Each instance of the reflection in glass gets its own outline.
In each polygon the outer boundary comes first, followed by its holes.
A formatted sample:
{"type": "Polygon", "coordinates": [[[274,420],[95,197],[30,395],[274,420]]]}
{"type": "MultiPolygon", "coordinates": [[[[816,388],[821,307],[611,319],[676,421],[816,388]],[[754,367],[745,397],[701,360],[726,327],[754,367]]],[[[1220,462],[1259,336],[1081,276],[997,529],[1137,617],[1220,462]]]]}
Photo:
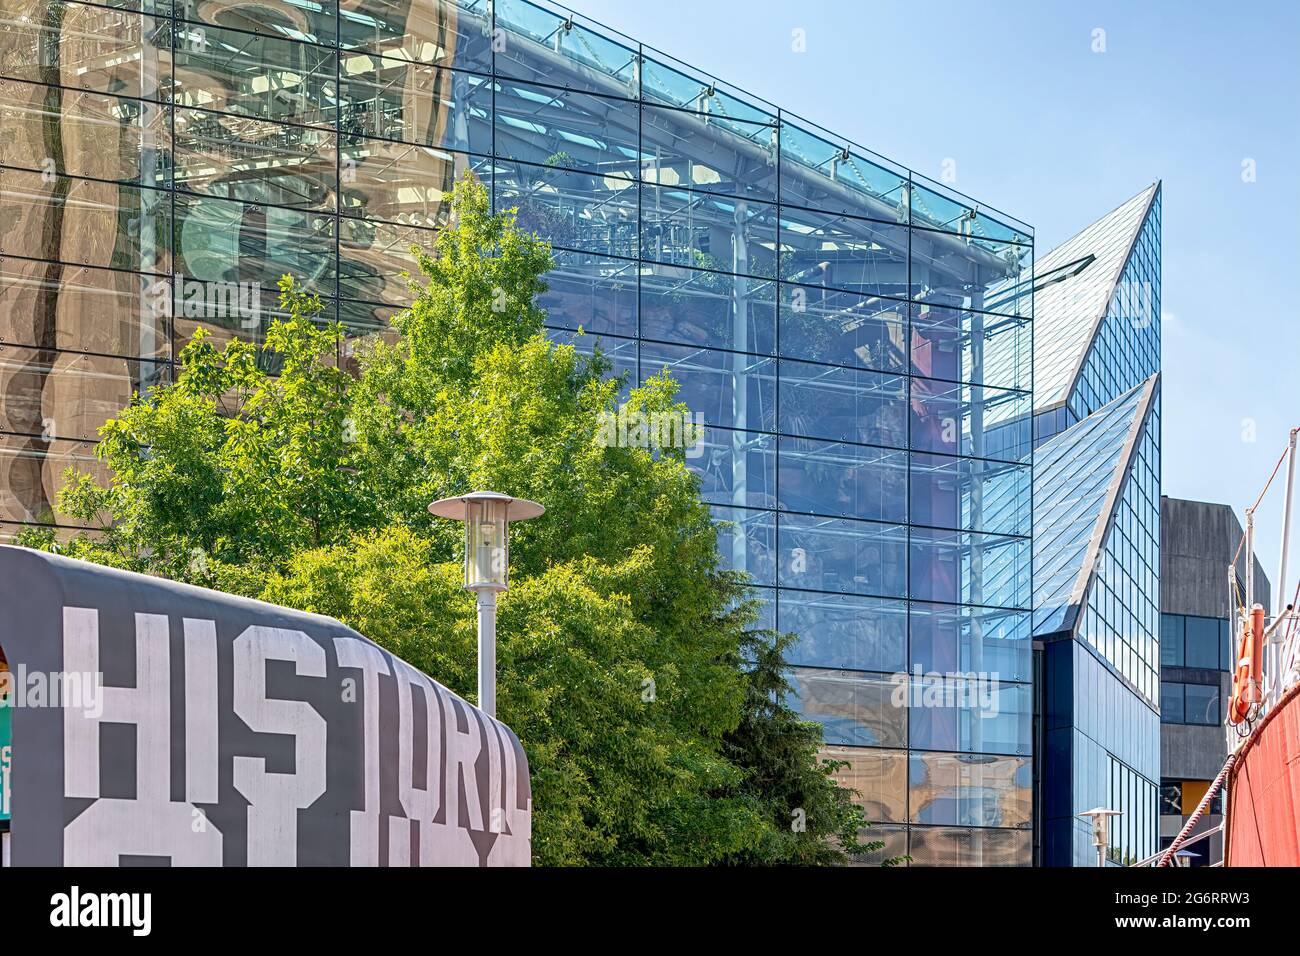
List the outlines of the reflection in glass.
{"type": "Polygon", "coordinates": [[[1032,766],[1029,758],[968,754],[927,753],[912,751],[909,761],[910,820],[915,823],[956,826],[1029,828],[1032,820],[1032,766]]]}
{"type": "Polygon", "coordinates": [[[172,284],[168,278],[66,264],[57,264],[0,256],[0,342],[165,360],[170,357],[166,319],[171,312],[172,284]]]}
{"type": "Polygon", "coordinates": [[[775,284],[768,281],[660,264],[644,264],[641,269],[642,335],[646,338],[727,348],[739,352],[770,354],[775,350],[775,284]]]}
{"type": "Polygon", "coordinates": [[[782,514],[779,516],[781,557],[780,582],[783,586],[814,590],[902,597],[905,592],[907,527],[872,522],[782,514]]]}
{"type": "Polygon", "coordinates": [[[0,80],[0,128],[6,132],[0,139],[0,165],[41,169],[64,175],[96,178],[145,185],[166,186],[171,137],[167,112],[155,103],[104,94],[59,91],[53,88],[14,80],[0,80]]]}
{"type": "Polygon", "coordinates": [[[830,364],[871,368],[888,372],[903,372],[907,363],[905,303],[884,299],[868,294],[785,284],[781,287],[780,332],[781,354],[786,357],[810,360],[830,364]]]}
{"type": "Polygon", "coordinates": [[[996,609],[985,609],[949,604],[934,604],[913,601],[910,606],[910,642],[912,667],[924,672],[951,673],[987,673],[1002,681],[1028,682],[1032,677],[1031,612],[996,609]]]}
{"type": "Polygon", "coordinates": [[[840,368],[783,360],[780,364],[781,390],[779,429],[784,434],[821,437],[835,440],[902,448],[907,446],[906,378],[856,369],[840,368]]]}
{"type": "MultiPolygon", "coordinates": [[[[868,840],[873,841],[883,839],[874,825],[878,823],[907,823],[907,755],[905,751],[832,746],[825,748],[823,755],[828,761],[837,761],[847,764],[835,771],[834,778],[840,785],[854,791],[853,802],[862,807],[867,821],[873,825],[868,832],[868,840]]],[[[904,851],[898,850],[886,856],[901,856],[904,851]]]]}
{"type": "Polygon", "coordinates": [[[783,510],[891,522],[907,521],[907,452],[813,439],[784,438],[780,439],[780,502],[783,510]]]}
{"type": "Polygon", "coordinates": [[[800,669],[792,673],[791,682],[795,691],[793,704],[804,719],[821,724],[825,743],[867,747],[904,747],[906,742],[907,710],[904,702],[896,699],[897,682],[885,676],[829,670],[800,669]]]}
{"type": "Polygon", "coordinates": [[[792,665],[895,673],[906,670],[907,642],[907,607],[902,601],[851,595],[782,590],[778,595],[778,630],[800,637],[787,654],[787,659],[792,665]]]}
{"type": "Polygon", "coordinates": [[[1026,867],[1032,865],[1032,834],[1025,830],[940,827],[913,827],[910,832],[909,854],[913,866],[1013,866],[1026,867]]]}
{"type": "Polygon", "coordinates": [[[0,521],[84,526],[82,522],[73,519],[57,510],[58,493],[65,483],[63,477],[68,467],[89,474],[102,485],[108,482],[107,470],[94,456],[94,444],[90,442],[6,434],[0,434],[0,521]]]}

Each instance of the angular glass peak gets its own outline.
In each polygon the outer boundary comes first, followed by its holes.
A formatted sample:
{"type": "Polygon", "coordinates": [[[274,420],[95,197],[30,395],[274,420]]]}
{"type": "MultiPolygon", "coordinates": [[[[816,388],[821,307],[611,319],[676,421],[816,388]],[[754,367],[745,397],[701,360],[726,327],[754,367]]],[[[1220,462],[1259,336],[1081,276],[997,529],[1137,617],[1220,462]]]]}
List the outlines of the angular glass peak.
{"type": "Polygon", "coordinates": [[[1109,516],[1103,513],[1112,488],[1122,480],[1126,463],[1124,450],[1151,383],[1147,382],[1052,438],[1037,450],[1034,460],[1034,635],[1046,635],[1073,625],[1077,585],[1086,571],[1083,566],[1096,530],[1109,516]]]}
{"type": "Polygon", "coordinates": [[[1053,407],[1068,397],[1075,375],[1101,321],[1113,307],[1118,283],[1159,186],[1156,182],[1051,251],[1036,259],[1033,274],[1035,411],[1053,407]]]}

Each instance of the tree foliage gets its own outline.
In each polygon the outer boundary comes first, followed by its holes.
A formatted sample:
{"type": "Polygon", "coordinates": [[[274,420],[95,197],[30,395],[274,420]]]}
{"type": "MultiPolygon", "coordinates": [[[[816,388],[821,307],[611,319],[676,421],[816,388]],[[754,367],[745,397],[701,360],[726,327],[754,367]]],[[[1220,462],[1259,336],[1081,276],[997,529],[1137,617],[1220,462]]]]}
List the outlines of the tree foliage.
{"type": "MultiPolygon", "coordinates": [[[[517,732],[529,756],[534,792],[534,854],[540,864],[812,864],[841,862],[858,850],[861,813],[818,758],[819,731],[790,710],[783,657],[789,639],[754,629],[756,614],[744,581],[718,564],[713,523],[680,449],[617,447],[599,439],[600,415],[617,411],[622,382],[608,378],[606,363],[547,340],[536,299],[552,261],[547,243],[518,228],[512,214],[491,215],[485,189],[467,177],[454,190],[452,223],[420,257],[410,305],[385,333],[351,347],[340,328],[322,320],[320,301],[283,278],[280,302],[290,318],[274,323],[261,347],[235,341],[218,350],[202,331],[181,351],[177,382],[138,397],[103,429],[97,454],[111,469],[108,485],[72,474],[60,502],[65,511],[101,528],[58,545],[48,533],[29,532],[25,542],[92,560],[210,586],[337,617],[471,700],[474,696],[474,601],[460,586],[460,530],[428,514],[427,502],[481,487],[543,501],[545,516],[511,528],[511,589],[502,596],[498,625],[499,715],[517,732]]],[[[644,412],[685,412],[666,373],[627,390],[626,405],[644,412]]]]}

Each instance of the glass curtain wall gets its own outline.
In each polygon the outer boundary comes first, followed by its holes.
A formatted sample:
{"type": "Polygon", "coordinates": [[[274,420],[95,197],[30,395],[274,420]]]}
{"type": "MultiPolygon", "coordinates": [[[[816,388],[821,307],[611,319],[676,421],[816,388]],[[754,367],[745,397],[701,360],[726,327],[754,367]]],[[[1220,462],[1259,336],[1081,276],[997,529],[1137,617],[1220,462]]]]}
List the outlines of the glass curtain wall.
{"type": "Polygon", "coordinates": [[[766,623],[802,636],[794,652],[799,706],[841,756],[891,854],[909,852],[918,863],[1029,863],[1031,815],[1030,574],[1031,296],[996,297],[994,289],[1032,281],[1032,229],[660,53],[561,9],[517,0],[129,1],[0,0],[0,204],[0,519],[10,531],[24,522],[63,523],[53,503],[66,464],[91,461],[98,427],[137,391],[171,379],[175,357],[198,325],[256,341],[272,318],[277,276],[292,271],[354,335],[378,330],[408,298],[403,273],[446,220],[449,189],[468,170],[554,247],[555,264],[543,302],[554,337],[588,353],[598,346],[630,384],[669,369],[707,429],[688,459],[718,519],[722,560],[748,573],[766,601],[766,623]],[[984,704],[928,703],[926,674],[987,674],[984,704]]]}

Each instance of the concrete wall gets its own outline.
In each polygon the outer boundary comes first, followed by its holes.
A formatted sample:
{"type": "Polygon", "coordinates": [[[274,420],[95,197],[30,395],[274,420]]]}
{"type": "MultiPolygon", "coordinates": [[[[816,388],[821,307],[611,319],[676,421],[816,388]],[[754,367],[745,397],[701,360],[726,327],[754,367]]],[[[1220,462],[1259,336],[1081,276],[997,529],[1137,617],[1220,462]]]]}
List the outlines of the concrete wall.
{"type": "MultiPolygon", "coordinates": [[[[1240,542],[1243,530],[1232,507],[1227,505],[1178,499],[1163,496],[1161,503],[1161,611],[1211,617],[1227,617],[1229,610],[1228,601],[1227,568],[1240,542]]],[[[1255,560],[1255,600],[1270,609],[1271,596],[1269,582],[1260,563],[1255,560]]],[[[1244,579],[1244,565],[1240,565],[1237,574],[1244,579]]]]}
{"type": "Polygon", "coordinates": [[[1219,773],[1227,756],[1224,729],[1220,726],[1204,726],[1173,724],[1161,724],[1161,778],[1180,780],[1211,780],[1219,773]]]}

